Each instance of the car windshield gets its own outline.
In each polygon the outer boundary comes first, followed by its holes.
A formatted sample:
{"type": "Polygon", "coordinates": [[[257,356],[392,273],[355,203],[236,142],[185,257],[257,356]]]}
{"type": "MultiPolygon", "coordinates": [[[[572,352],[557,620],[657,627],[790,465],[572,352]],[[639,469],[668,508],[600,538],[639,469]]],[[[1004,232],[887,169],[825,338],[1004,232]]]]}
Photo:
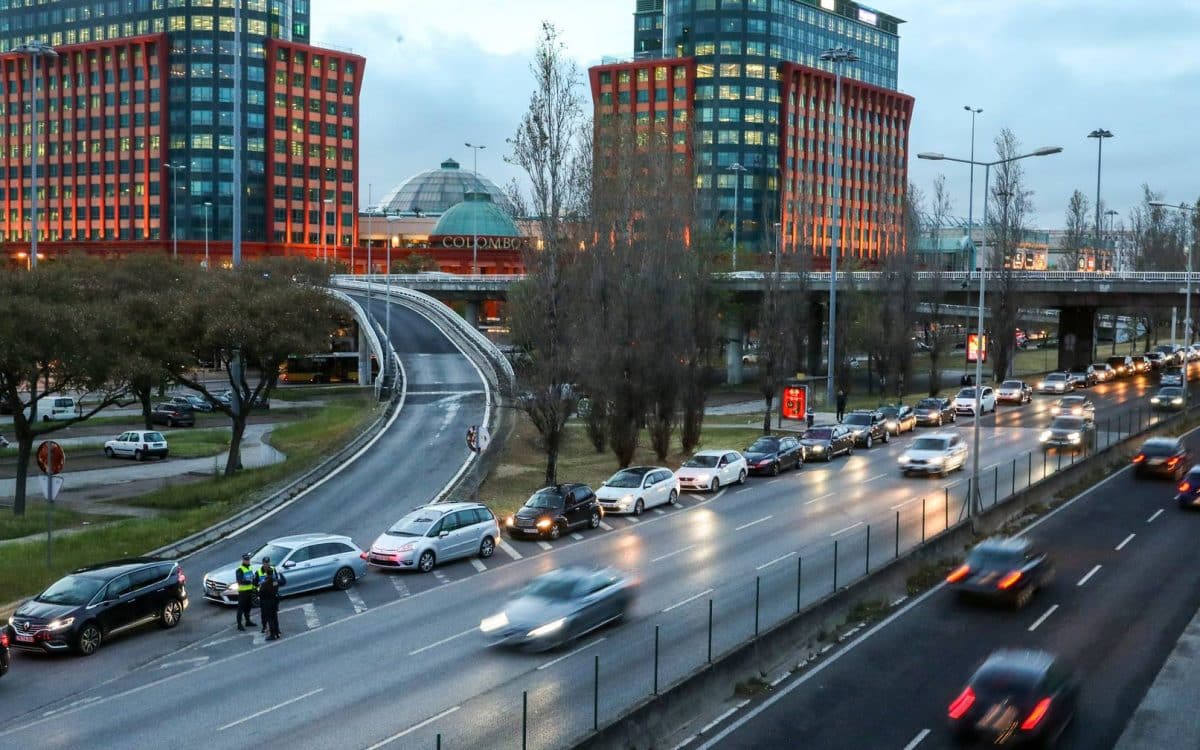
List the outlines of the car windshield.
{"type": "Polygon", "coordinates": [[[957,394],[957,398],[962,399],[975,399],[975,390],[972,388],[964,388],[957,394]]]}
{"type": "Polygon", "coordinates": [[[1022,382],[1014,380],[1008,380],[1001,383],[1001,388],[1010,389],[1018,389],[1022,387],[1022,382]]]}
{"type": "Polygon", "coordinates": [[[803,434],[802,439],[813,440],[829,440],[832,436],[832,430],[825,428],[827,429],[812,429],[807,431],[803,434]]]}
{"type": "Polygon", "coordinates": [[[644,471],[625,470],[627,471],[621,471],[611,477],[607,482],[608,486],[618,488],[636,488],[641,486],[641,483],[645,475],[644,471]]]}
{"type": "Polygon", "coordinates": [[[1021,567],[1023,563],[1023,553],[1018,550],[993,548],[974,549],[968,556],[966,563],[972,571],[1002,569],[1010,569],[1014,567],[1021,567]]]}
{"type": "Polygon", "coordinates": [[[1060,430],[1078,430],[1082,428],[1084,424],[1084,420],[1080,417],[1066,416],[1054,418],[1050,426],[1051,429],[1060,430]]]}
{"type": "Polygon", "coordinates": [[[393,536],[423,536],[434,522],[441,518],[442,513],[435,510],[424,509],[419,512],[405,516],[390,528],[387,533],[393,536]]]}
{"type": "Polygon", "coordinates": [[[1181,388],[1169,387],[1160,388],[1158,395],[1164,397],[1176,397],[1181,396],[1183,392],[1181,388]]]}
{"type": "Polygon", "coordinates": [[[1081,396],[1071,396],[1060,399],[1060,402],[1063,407],[1072,408],[1078,406],[1083,406],[1086,402],[1086,398],[1081,396]]]}
{"type": "Polygon", "coordinates": [[[943,438],[923,437],[915,440],[912,445],[912,450],[923,451],[939,451],[944,450],[947,446],[947,440],[943,438]]]}
{"type": "Polygon", "coordinates": [[[778,450],[779,442],[778,438],[758,438],[747,450],[747,452],[754,453],[770,453],[778,450]]]}
{"type": "Polygon", "coordinates": [[[556,508],[562,506],[562,498],[557,491],[548,489],[540,491],[531,496],[525,503],[525,507],[534,508],[556,508]]]}
{"type": "Polygon", "coordinates": [[[1029,674],[1003,667],[996,667],[978,675],[973,681],[974,690],[986,700],[997,700],[1003,697],[1010,697],[1018,699],[1023,699],[1030,695],[1036,688],[1036,682],[1029,674]]]}
{"type": "Polygon", "coordinates": [[[1049,382],[1062,381],[1068,378],[1066,373],[1051,373],[1046,377],[1046,381],[1049,382]]]}
{"type": "Polygon", "coordinates": [[[526,596],[557,600],[566,600],[571,598],[578,580],[572,576],[565,577],[552,575],[540,577],[531,582],[525,591],[526,596]]]}
{"type": "Polygon", "coordinates": [[[928,409],[935,410],[941,408],[941,402],[936,399],[923,399],[917,403],[916,408],[919,409],[928,409]]]}
{"type": "Polygon", "coordinates": [[[884,407],[880,409],[880,413],[886,418],[893,419],[897,418],[899,414],[899,409],[895,407],[884,407]]]}
{"type": "Polygon", "coordinates": [[[711,468],[716,466],[718,461],[718,457],[711,455],[696,455],[683,464],[685,467],[700,468],[711,468]]]}
{"type": "Polygon", "coordinates": [[[1170,456],[1175,454],[1178,450],[1177,445],[1172,442],[1149,441],[1142,446],[1141,453],[1148,456],[1170,456]]]}
{"type": "Polygon", "coordinates": [[[261,561],[263,557],[268,557],[273,564],[279,564],[293,551],[292,548],[286,547],[272,543],[268,543],[250,556],[253,563],[257,563],[261,561]]]}
{"type": "Polygon", "coordinates": [[[53,584],[39,595],[36,600],[44,603],[77,606],[87,604],[106,583],[106,579],[80,575],[68,575],[53,584]]]}
{"type": "Polygon", "coordinates": [[[871,424],[871,416],[867,414],[853,414],[846,415],[843,421],[844,424],[853,425],[867,425],[871,424]]]}

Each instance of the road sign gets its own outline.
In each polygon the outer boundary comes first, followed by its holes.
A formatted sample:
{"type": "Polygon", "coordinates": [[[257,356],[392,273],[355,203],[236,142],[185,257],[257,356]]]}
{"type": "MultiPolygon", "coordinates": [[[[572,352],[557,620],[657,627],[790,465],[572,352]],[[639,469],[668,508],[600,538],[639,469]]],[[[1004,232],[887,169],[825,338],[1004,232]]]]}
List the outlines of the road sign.
{"type": "Polygon", "coordinates": [[[60,445],[54,441],[44,441],[37,447],[36,458],[39,468],[44,474],[55,475],[62,473],[65,463],[65,453],[60,445]]]}
{"type": "Polygon", "coordinates": [[[787,419],[802,420],[806,418],[807,410],[807,386],[801,385],[788,385],[783,388],[781,399],[782,416],[787,419]]]}
{"type": "Polygon", "coordinates": [[[40,486],[43,494],[46,499],[51,502],[55,501],[62,488],[65,479],[60,475],[43,475],[38,477],[40,486]]]}

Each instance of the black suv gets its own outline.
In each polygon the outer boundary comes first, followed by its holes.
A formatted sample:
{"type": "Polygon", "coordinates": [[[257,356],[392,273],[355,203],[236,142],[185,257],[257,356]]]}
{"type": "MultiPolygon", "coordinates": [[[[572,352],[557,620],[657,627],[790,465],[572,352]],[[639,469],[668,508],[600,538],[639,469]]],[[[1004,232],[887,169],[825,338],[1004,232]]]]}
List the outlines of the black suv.
{"type": "Polygon", "coordinates": [[[890,439],[890,432],[887,428],[885,416],[880,411],[855,411],[845,415],[841,423],[849,428],[854,437],[856,446],[870,448],[877,441],[887,443],[890,439]]]}
{"type": "Polygon", "coordinates": [[[582,484],[560,484],[537,490],[515,514],[506,520],[506,527],[512,536],[531,536],[557,539],[563,533],[580,526],[599,527],[602,512],[595,494],[589,486],[582,484]]]}
{"type": "Polygon", "coordinates": [[[13,647],[48,652],[71,650],[85,656],[94,653],[104,639],[151,621],[157,621],[161,628],[172,628],[179,623],[188,604],[184,572],[177,562],[155,558],[134,558],[103,563],[78,569],[61,578],[40,594],[21,605],[9,619],[8,634],[13,647]]]}

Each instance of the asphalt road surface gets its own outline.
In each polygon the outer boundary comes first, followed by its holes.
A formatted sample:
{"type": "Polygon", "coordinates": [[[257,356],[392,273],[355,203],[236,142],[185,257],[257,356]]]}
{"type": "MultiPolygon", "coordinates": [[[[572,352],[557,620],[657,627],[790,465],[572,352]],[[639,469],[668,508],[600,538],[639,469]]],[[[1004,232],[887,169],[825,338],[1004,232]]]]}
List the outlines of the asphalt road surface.
{"type": "MultiPolygon", "coordinates": [[[[760,576],[763,627],[795,609],[797,553],[804,560],[800,599],[811,602],[829,590],[835,563],[846,580],[865,569],[866,528],[872,526],[871,559],[879,563],[891,552],[898,517],[902,549],[940,529],[961,503],[963,479],[902,479],[895,461],[912,436],[772,479],[754,479],[714,496],[686,496],[679,507],[645,514],[641,520],[609,516],[600,530],[569,534],[554,543],[505,541],[492,559],[452,562],[427,575],[373,571],[348,592],[327,591],[282,602],[282,641],[266,644],[258,634],[235,632],[234,613],[200,601],[199,585],[192,586],[193,604],[180,628],[117,639],[89,659],[19,657],[2,685],[0,745],[139,747],[158,742],[218,748],[433,747],[435,734],[443,734],[443,747],[520,746],[523,690],[528,692],[528,748],[561,748],[592,726],[593,656],[600,656],[600,712],[602,722],[652,690],[655,625],[661,626],[660,684],[666,685],[705,659],[709,597],[714,600],[714,653],[729,649],[754,631],[754,576],[760,576]],[[641,596],[629,621],[556,652],[536,656],[487,648],[476,627],[532,576],[567,564],[619,566],[641,577],[641,596]],[[834,539],[842,546],[836,561],[831,552],[834,539]]],[[[363,547],[405,510],[435,494],[466,457],[462,435],[482,417],[483,387],[470,365],[423,318],[394,306],[391,335],[408,371],[408,398],[399,418],[372,450],[317,491],[234,539],[183,561],[195,583],[204,571],[273,536],[312,530],[348,532],[363,547]]],[[[1004,495],[1017,467],[1019,488],[1035,468],[1019,466],[1047,422],[1049,398],[1028,406],[1005,408],[981,421],[987,453],[981,495],[991,498],[991,465],[1004,495]]],[[[1095,387],[1098,418],[1115,438],[1154,387],[1140,380],[1095,387]]],[[[954,427],[969,435],[970,418],[954,427]]]]}

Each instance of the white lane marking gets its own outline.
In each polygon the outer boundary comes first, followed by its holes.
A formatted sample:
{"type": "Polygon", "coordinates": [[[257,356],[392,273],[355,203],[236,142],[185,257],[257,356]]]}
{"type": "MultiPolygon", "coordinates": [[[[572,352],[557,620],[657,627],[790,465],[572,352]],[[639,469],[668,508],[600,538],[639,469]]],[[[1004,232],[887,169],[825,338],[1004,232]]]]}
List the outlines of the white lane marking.
{"type": "Polygon", "coordinates": [[[862,483],[870,482],[887,476],[886,473],[882,473],[862,481],[862,483]]]}
{"type": "Polygon", "coordinates": [[[899,510],[912,503],[920,499],[915,497],[896,505],[891,506],[890,510],[899,510]]]}
{"type": "Polygon", "coordinates": [[[1080,587],[1084,585],[1103,567],[1099,564],[1097,564],[1086,574],[1077,582],[1077,587],[1080,587]]]}
{"type": "Polygon", "coordinates": [[[354,588],[344,590],[354,608],[356,613],[360,613],[366,611],[368,608],[360,593],[354,588]]]}
{"type": "Polygon", "coordinates": [[[547,542],[543,540],[539,540],[537,543],[539,547],[540,547],[544,550],[549,551],[553,549],[552,545],[547,542]]]}
{"type": "Polygon", "coordinates": [[[254,633],[252,640],[252,646],[260,646],[265,644],[267,637],[267,633],[261,630],[258,632],[254,633]]]}
{"type": "Polygon", "coordinates": [[[751,490],[753,488],[749,487],[745,487],[740,489],[734,490],[733,494],[739,494],[747,492],[751,490]]]}
{"type": "Polygon", "coordinates": [[[367,750],[377,750],[395,741],[459,710],[461,706],[456,705],[437,714],[423,721],[397,733],[367,748],[367,750]]]}
{"type": "Polygon", "coordinates": [[[520,553],[507,542],[501,539],[498,543],[499,548],[515,560],[522,559],[523,555],[520,553]]]}
{"type": "Polygon", "coordinates": [[[784,672],[776,678],[769,683],[771,688],[775,688],[790,676],[790,672],[784,672]]]}
{"type": "Polygon", "coordinates": [[[1035,630],[1059,608],[1058,604],[1053,605],[1027,628],[1029,632],[1033,632],[1035,630]]]}
{"type": "Polygon", "coordinates": [[[409,656],[414,656],[472,633],[476,631],[476,628],[472,628],[440,640],[423,647],[414,650],[409,653],[409,656]]]}
{"type": "Polygon", "coordinates": [[[789,552],[761,565],[757,566],[755,570],[762,570],[776,563],[789,558],[795,555],[795,552],[789,552]]]}
{"type": "Polygon", "coordinates": [[[767,516],[737,527],[735,527],[735,531],[739,531],[750,527],[757,524],[770,520],[773,516],[767,516]]]}
{"type": "Polygon", "coordinates": [[[651,510],[656,514],[661,515],[665,514],[664,510],[660,508],[655,508],[651,510]]]}
{"type": "Polygon", "coordinates": [[[572,539],[574,539],[578,541],[582,541],[583,540],[583,536],[579,533],[575,532],[571,534],[572,539]]]}
{"type": "Polygon", "coordinates": [[[90,703],[102,699],[98,696],[94,696],[81,699],[73,702],[59,709],[53,709],[43,712],[42,718],[46,718],[63,711],[74,708],[83,707],[90,703]]]}
{"type": "Polygon", "coordinates": [[[1163,513],[1165,509],[1160,508],[1147,519],[1146,523],[1151,523],[1159,516],[1163,513]]]}
{"type": "Polygon", "coordinates": [[[835,537],[846,532],[863,525],[863,521],[859,521],[849,526],[834,532],[829,536],[835,537]]]}
{"type": "Polygon", "coordinates": [[[1129,542],[1133,540],[1136,535],[1135,533],[1131,533],[1122,541],[1115,547],[1115,551],[1121,551],[1129,542]]]}
{"type": "Polygon", "coordinates": [[[626,520],[632,523],[639,523],[641,519],[636,516],[632,515],[625,516],[626,520]]]}
{"type": "Polygon", "coordinates": [[[321,627],[321,622],[314,603],[312,602],[307,602],[299,605],[278,610],[280,614],[293,611],[302,610],[306,623],[306,628],[311,630],[321,627]]]}
{"type": "Polygon", "coordinates": [[[821,500],[831,497],[836,493],[833,492],[829,492],[805,502],[804,505],[810,505],[815,503],[821,500]]]}
{"type": "Polygon", "coordinates": [[[767,481],[763,483],[768,485],[775,483],[782,480],[780,479],[782,478],[774,478],[767,481]]]}
{"type": "Polygon", "coordinates": [[[479,572],[486,572],[487,568],[483,561],[477,558],[471,558],[470,561],[473,567],[479,572]]]}
{"type": "Polygon", "coordinates": [[[202,663],[208,661],[209,657],[207,656],[203,656],[194,658],[164,663],[159,666],[160,670],[182,665],[192,665],[202,663]]]}
{"type": "Polygon", "coordinates": [[[408,597],[410,592],[405,581],[402,580],[399,574],[394,574],[389,576],[393,586],[399,596],[402,598],[408,597]]]}
{"type": "Polygon", "coordinates": [[[700,734],[706,733],[735,713],[744,705],[744,703],[740,703],[728,709],[722,713],[712,721],[707,724],[700,730],[700,734]]]}
{"type": "Polygon", "coordinates": [[[233,635],[203,643],[199,648],[208,648],[239,639],[242,636],[233,635]]]}
{"type": "Polygon", "coordinates": [[[539,671],[546,669],[564,660],[581,652],[606,640],[606,636],[597,639],[576,649],[543,664],[535,668],[539,671]]]}
{"type": "Polygon", "coordinates": [[[904,750],[914,750],[930,733],[930,729],[927,728],[922,730],[902,749],[904,750]]]}
{"type": "Polygon", "coordinates": [[[674,556],[682,553],[694,548],[696,545],[688,545],[688,546],[652,559],[651,562],[655,563],[674,556]]]}
{"type": "Polygon", "coordinates": [[[317,694],[323,691],[323,688],[318,688],[301,695],[300,695],[237,720],[219,727],[217,731],[222,731],[241,724],[273,711],[317,694]]]}
{"type": "Polygon", "coordinates": [[[604,521],[601,521],[599,525],[603,530],[608,531],[612,531],[613,527],[604,521]]]}
{"type": "Polygon", "coordinates": [[[703,591],[665,608],[660,612],[666,613],[691,602],[697,599],[713,592],[713,588],[708,588],[703,591]]]}

